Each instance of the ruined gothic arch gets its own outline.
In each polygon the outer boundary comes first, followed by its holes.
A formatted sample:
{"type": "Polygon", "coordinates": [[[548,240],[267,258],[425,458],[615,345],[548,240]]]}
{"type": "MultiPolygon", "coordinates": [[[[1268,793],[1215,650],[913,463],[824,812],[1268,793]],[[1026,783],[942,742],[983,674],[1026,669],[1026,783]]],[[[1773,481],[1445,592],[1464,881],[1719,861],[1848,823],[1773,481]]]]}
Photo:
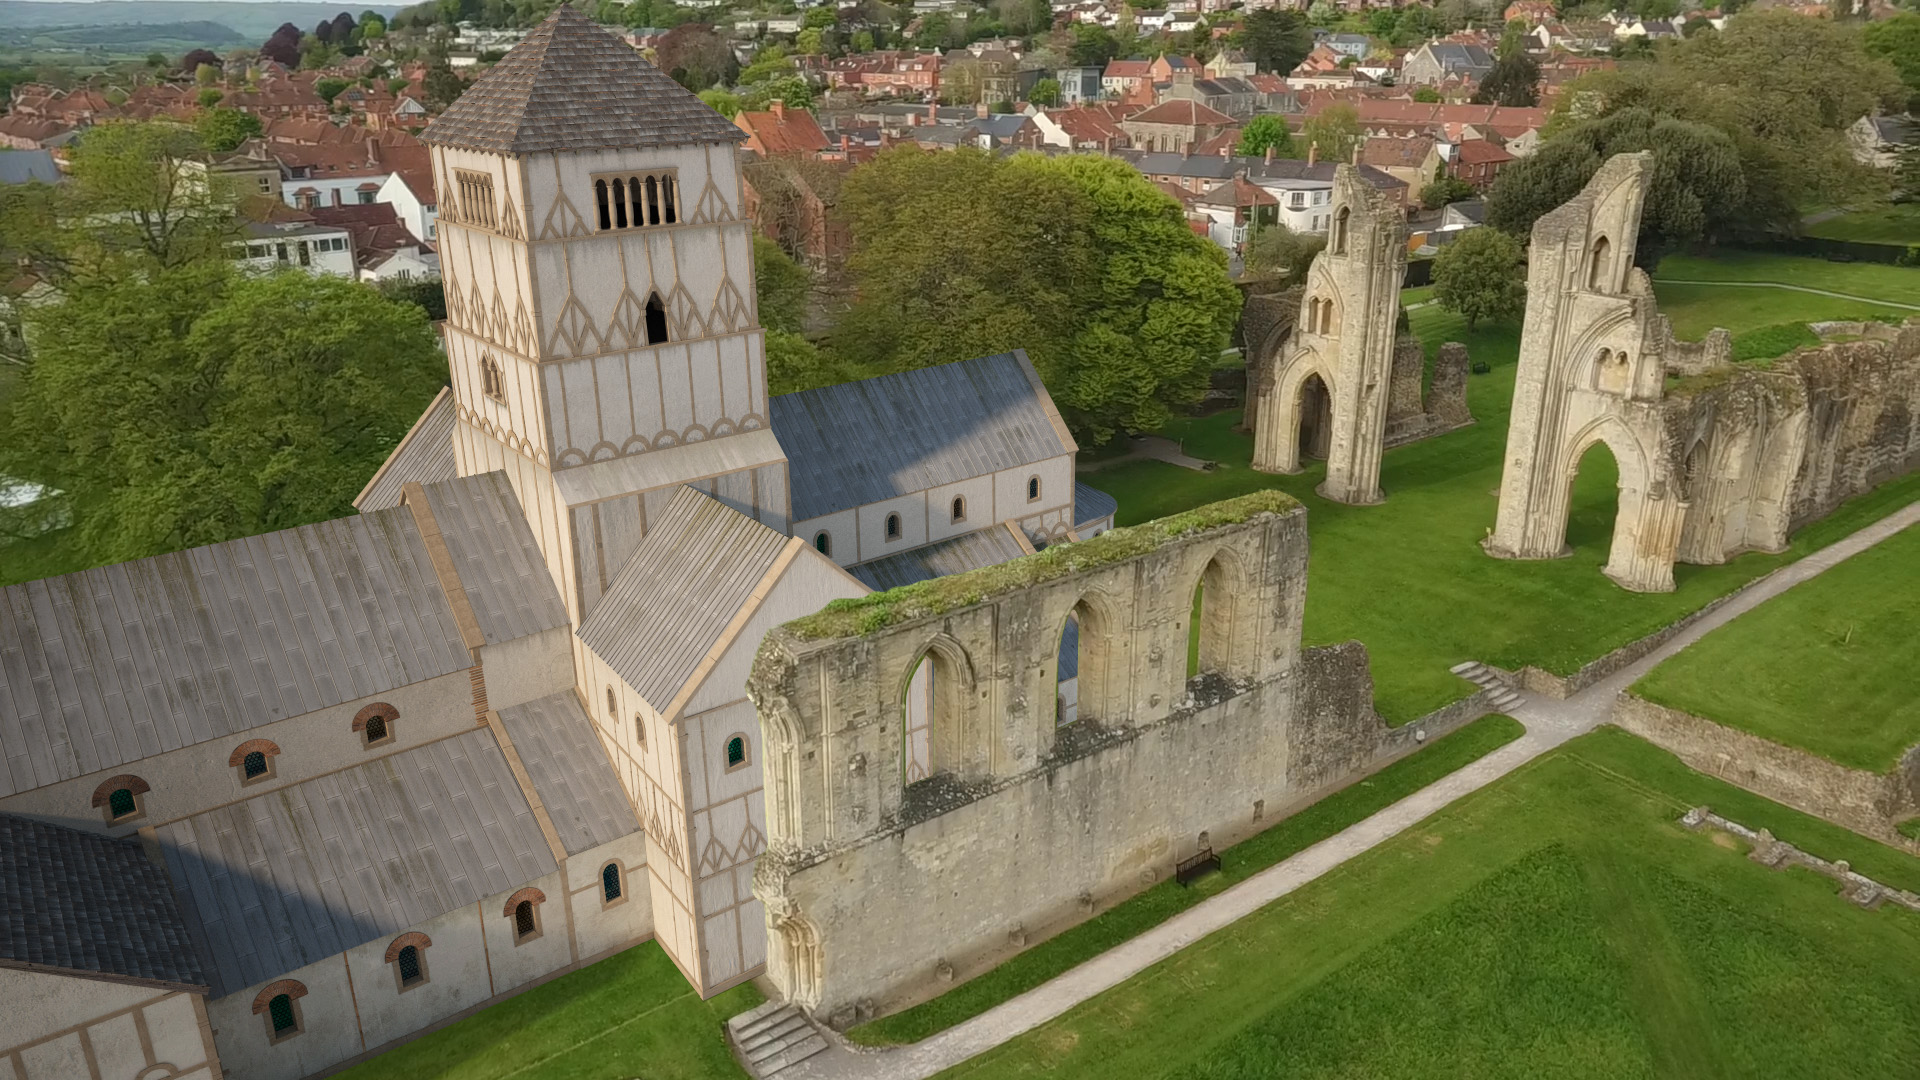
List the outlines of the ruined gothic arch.
{"type": "Polygon", "coordinates": [[[1197,651],[1196,674],[1213,674],[1232,679],[1244,678],[1256,666],[1253,645],[1241,633],[1241,607],[1252,593],[1251,581],[1243,562],[1230,550],[1221,548],[1208,553],[1186,594],[1197,601],[1197,616],[1189,627],[1190,650],[1197,651]]]}
{"type": "Polygon", "coordinates": [[[771,967],[786,1000],[803,1008],[811,1008],[819,1003],[821,989],[822,955],[819,931],[809,918],[795,910],[775,916],[773,926],[781,953],[781,963],[771,967]]]}
{"type": "Polygon", "coordinates": [[[975,687],[975,672],[965,648],[951,636],[941,631],[930,636],[915,652],[900,679],[895,700],[900,704],[901,738],[899,769],[903,785],[909,785],[942,772],[955,773],[968,771],[972,729],[969,706],[975,687]]]}
{"type": "Polygon", "coordinates": [[[1592,245],[1587,256],[1587,272],[1586,289],[1597,292],[1612,292],[1616,291],[1613,283],[1615,276],[1612,272],[1612,246],[1607,236],[1603,234],[1592,245]]]}
{"type": "Polygon", "coordinates": [[[1321,424],[1320,456],[1324,457],[1325,443],[1330,440],[1335,383],[1329,368],[1316,351],[1306,350],[1295,354],[1281,370],[1262,418],[1262,425],[1271,425],[1275,437],[1271,441],[1270,472],[1296,473],[1304,469],[1304,456],[1301,452],[1303,425],[1311,426],[1316,420],[1321,424]],[[1325,396],[1310,402],[1302,399],[1308,394],[1310,378],[1318,377],[1325,396]],[[1319,416],[1308,416],[1310,406],[1319,411],[1319,416]]]}
{"type": "Polygon", "coordinates": [[[1618,472],[1615,518],[1611,533],[1609,556],[1604,572],[1620,581],[1632,580],[1640,529],[1649,516],[1648,500],[1653,493],[1654,457],[1643,441],[1635,435],[1619,417],[1606,414],[1590,422],[1568,439],[1559,461],[1563,481],[1556,509],[1558,541],[1563,548],[1573,486],[1583,457],[1595,444],[1604,444],[1615,459],[1618,472]]]}
{"type": "Polygon", "coordinates": [[[1068,610],[1054,621],[1055,632],[1054,683],[1058,684],[1062,658],[1060,651],[1069,619],[1077,624],[1076,690],[1077,718],[1105,721],[1122,719],[1125,708],[1126,665],[1122,651],[1122,641],[1113,612],[1116,604],[1097,590],[1090,590],[1077,597],[1068,610]]]}

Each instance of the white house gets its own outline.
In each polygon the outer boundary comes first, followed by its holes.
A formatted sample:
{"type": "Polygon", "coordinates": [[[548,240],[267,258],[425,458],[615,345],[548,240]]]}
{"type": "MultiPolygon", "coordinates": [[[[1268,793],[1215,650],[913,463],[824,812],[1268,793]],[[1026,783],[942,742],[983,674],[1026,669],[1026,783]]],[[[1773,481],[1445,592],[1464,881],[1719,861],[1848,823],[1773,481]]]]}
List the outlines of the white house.
{"type": "Polygon", "coordinates": [[[295,265],[317,275],[356,277],[355,254],[349,231],[343,227],[319,225],[307,222],[273,224],[249,224],[243,253],[237,260],[246,268],[265,272],[295,265]]]}
{"type": "Polygon", "coordinates": [[[1278,221],[1296,232],[1320,233],[1327,231],[1332,199],[1332,182],[1328,180],[1273,178],[1254,178],[1254,183],[1271,192],[1279,199],[1278,221]]]}
{"type": "Polygon", "coordinates": [[[437,236],[438,205],[430,168],[423,170],[402,169],[389,176],[376,193],[373,201],[393,206],[397,216],[415,238],[427,243],[433,243],[437,236]]]}

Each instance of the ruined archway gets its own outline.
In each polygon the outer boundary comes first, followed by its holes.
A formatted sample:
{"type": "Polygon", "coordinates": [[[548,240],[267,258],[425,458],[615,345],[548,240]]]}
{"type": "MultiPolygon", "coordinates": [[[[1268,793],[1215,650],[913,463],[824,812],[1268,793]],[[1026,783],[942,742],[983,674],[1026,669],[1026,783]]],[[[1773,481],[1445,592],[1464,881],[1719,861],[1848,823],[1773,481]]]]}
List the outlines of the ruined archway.
{"type": "Polygon", "coordinates": [[[1295,440],[1298,461],[1327,459],[1331,443],[1333,420],[1331,391],[1324,379],[1317,372],[1309,374],[1302,382],[1292,405],[1296,431],[1295,440]]]}
{"type": "MultiPolygon", "coordinates": [[[[1565,485],[1559,508],[1560,547],[1565,551],[1598,543],[1604,532],[1608,554],[1602,572],[1632,591],[1669,591],[1672,587],[1671,567],[1679,536],[1664,536],[1664,519],[1654,504],[1653,465],[1650,451],[1618,419],[1603,417],[1574,435],[1561,459],[1565,485]],[[1606,487],[1610,479],[1613,490],[1609,499],[1606,487]]],[[[1659,503],[1671,503],[1673,492],[1663,492],[1659,503]]]]}
{"type": "Polygon", "coordinates": [[[898,766],[903,786],[909,786],[943,772],[964,772],[968,763],[964,759],[967,736],[966,700],[973,684],[971,666],[959,644],[943,634],[930,639],[909,664],[899,692],[901,741],[898,766]]]}

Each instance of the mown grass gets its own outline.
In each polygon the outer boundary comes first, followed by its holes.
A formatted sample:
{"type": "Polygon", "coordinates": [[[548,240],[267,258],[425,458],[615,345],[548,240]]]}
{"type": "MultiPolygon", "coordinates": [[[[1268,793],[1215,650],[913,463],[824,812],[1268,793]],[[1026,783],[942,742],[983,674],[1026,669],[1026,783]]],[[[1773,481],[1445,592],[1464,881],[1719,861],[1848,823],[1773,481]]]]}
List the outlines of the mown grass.
{"type": "Polygon", "coordinates": [[[1893,883],[1920,880],[1920,861],[1691,771],[1650,745],[1611,727],[1580,738],[1048,1024],[942,1074],[946,1077],[1228,1080],[1385,1077],[1458,1078],[1781,1077],[1814,1078],[1909,1074],[1920,1055],[1920,919],[1893,907],[1868,912],[1844,900],[1832,881],[1801,870],[1778,872],[1751,862],[1731,836],[1687,832],[1676,820],[1688,805],[1710,803],[1720,813],[1893,883]]]}
{"type": "MultiPolygon", "coordinates": [[[[1666,278],[1712,281],[1765,281],[1817,288],[1873,299],[1913,305],[1920,304],[1920,269],[1860,261],[1843,263],[1811,258],[1760,252],[1725,250],[1707,256],[1671,255],[1662,260],[1655,274],[1656,290],[1666,278]]],[[[1788,290],[1738,290],[1764,295],[1788,290]]]]}
{"type": "Polygon", "coordinates": [[[1633,692],[1646,699],[1817,754],[1852,768],[1884,773],[1896,766],[1906,749],[1920,742],[1920,692],[1915,692],[1920,651],[1920,527],[1909,528],[1732,620],[1665,662],[1636,683],[1633,692]]]}
{"type": "MultiPolygon", "coordinates": [[[[1530,664],[1563,675],[1694,610],[1751,580],[1920,498],[1920,473],[1892,482],[1801,531],[1782,555],[1747,554],[1719,566],[1677,566],[1672,594],[1636,594],[1620,589],[1603,575],[1617,499],[1615,464],[1602,448],[1590,456],[1575,479],[1568,526],[1569,558],[1534,562],[1492,560],[1478,545],[1494,523],[1518,348],[1518,326],[1484,323],[1469,334],[1459,316],[1433,305],[1410,312],[1411,325],[1432,354],[1444,340],[1463,340],[1474,358],[1490,361],[1492,372],[1470,377],[1467,390],[1475,426],[1386,452],[1381,472],[1386,503],[1362,509],[1325,501],[1312,490],[1325,476],[1319,463],[1298,476],[1275,476],[1251,470],[1252,438],[1236,430],[1238,411],[1181,419],[1165,432],[1193,455],[1220,463],[1205,474],[1152,460],[1110,463],[1085,479],[1118,498],[1120,524],[1143,521],[1268,487],[1287,491],[1307,506],[1311,542],[1305,634],[1312,645],[1360,639],[1370,650],[1378,710],[1393,722],[1406,722],[1471,693],[1474,688],[1447,669],[1470,658],[1512,669],[1530,664]]],[[[1771,295],[1775,290],[1728,290],[1724,293],[1771,295]]]]}
{"type": "Polygon", "coordinates": [[[857,1043],[884,1045],[917,1041],[996,1006],[1129,939],[1226,888],[1338,832],[1522,735],[1524,729],[1510,717],[1493,715],[1478,720],[1374,774],[1320,800],[1222,853],[1222,870],[1185,887],[1165,881],[1099,915],[1025,951],[1004,964],[921,1005],[852,1029],[848,1034],[857,1043]]]}
{"type": "Polygon", "coordinates": [[[340,1073],[340,1080],[413,1080],[422,1076],[443,1080],[628,1080],[739,1080],[745,1076],[725,1043],[722,1026],[725,1020],[762,1002],[761,994],[749,983],[702,1002],[658,944],[650,941],[520,995],[340,1073]]]}
{"type": "Polygon", "coordinates": [[[1920,202],[1884,205],[1860,209],[1804,227],[1804,232],[1810,236],[1830,239],[1901,246],[1920,244],[1920,202]]]}

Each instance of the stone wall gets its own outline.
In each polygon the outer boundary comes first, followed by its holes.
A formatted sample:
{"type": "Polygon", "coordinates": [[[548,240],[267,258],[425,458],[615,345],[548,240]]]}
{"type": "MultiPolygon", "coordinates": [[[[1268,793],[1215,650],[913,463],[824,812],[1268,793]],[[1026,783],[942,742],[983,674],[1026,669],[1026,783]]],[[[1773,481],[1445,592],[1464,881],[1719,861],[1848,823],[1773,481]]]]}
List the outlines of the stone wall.
{"type": "Polygon", "coordinates": [[[1862,340],[1802,350],[1774,367],[1801,380],[1808,414],[1805,453],[1796,472],[1791,493],[1790,527],[1796,529],[1829,513],[1845,501],[1920,466],[1920,322],[1909,322],[1890,340],[1862,340]]]}
{"type": "Polygon", "coordinates": [[[1615,724],[1675,754],[1689,767],[1874,838],[1905,848],[1913,846],[1893,830],[1895,823],[1920,812],[1920,745],[1909,750],[1892,773],[1880,774],[1845,767],[1817,755],[1791,747],[1623,692],[1615,702],[1611,719],[1615,724]]]}
{"type": "Polygon", "coordinates": [[[1402,334],[1396,342],[1384,445],[1391,448],[1449,432],[1473,423],[1465,394],[1470,364],[1466,346],[1457,342],[1442,343],[1436,355],[1430,389],[1423,392],[1426,364],[1424,346],[1411,334],[1402,334]]]}
{"type": "Polygon", "coordinates": [[[754,880],[770,920],[769,976],[785,997],[842,1025],[929,995],[951,981],[983,970],[1028,940],[1159,881],[1203,847],[1222,848],[1271,824],[1279,812],[1375,766],[1405,744],[1374,715],[1365,649],[1356,643],[1311,651],[1301,647],[1306,551],[1305,513],[1271,492],[1220,506],[1257,509],[1200,529],[1150,523],[998,566],[841,606],[833,633],[806,619],[769,634],[749,683],[767,738],[769,846],[754,880]],[[908,784],[903,693],[921,660],[933,662],[932,778],[908,784]],[[1052,709],[1058,630],[1071,611],[1080,622],[1080,720],[1056,728],[1052,709]],[[1207,605],[1201,616],[1201,675],[1186,678],[1188,627],[1196,584],[1205,581],[1207,605]]]}

